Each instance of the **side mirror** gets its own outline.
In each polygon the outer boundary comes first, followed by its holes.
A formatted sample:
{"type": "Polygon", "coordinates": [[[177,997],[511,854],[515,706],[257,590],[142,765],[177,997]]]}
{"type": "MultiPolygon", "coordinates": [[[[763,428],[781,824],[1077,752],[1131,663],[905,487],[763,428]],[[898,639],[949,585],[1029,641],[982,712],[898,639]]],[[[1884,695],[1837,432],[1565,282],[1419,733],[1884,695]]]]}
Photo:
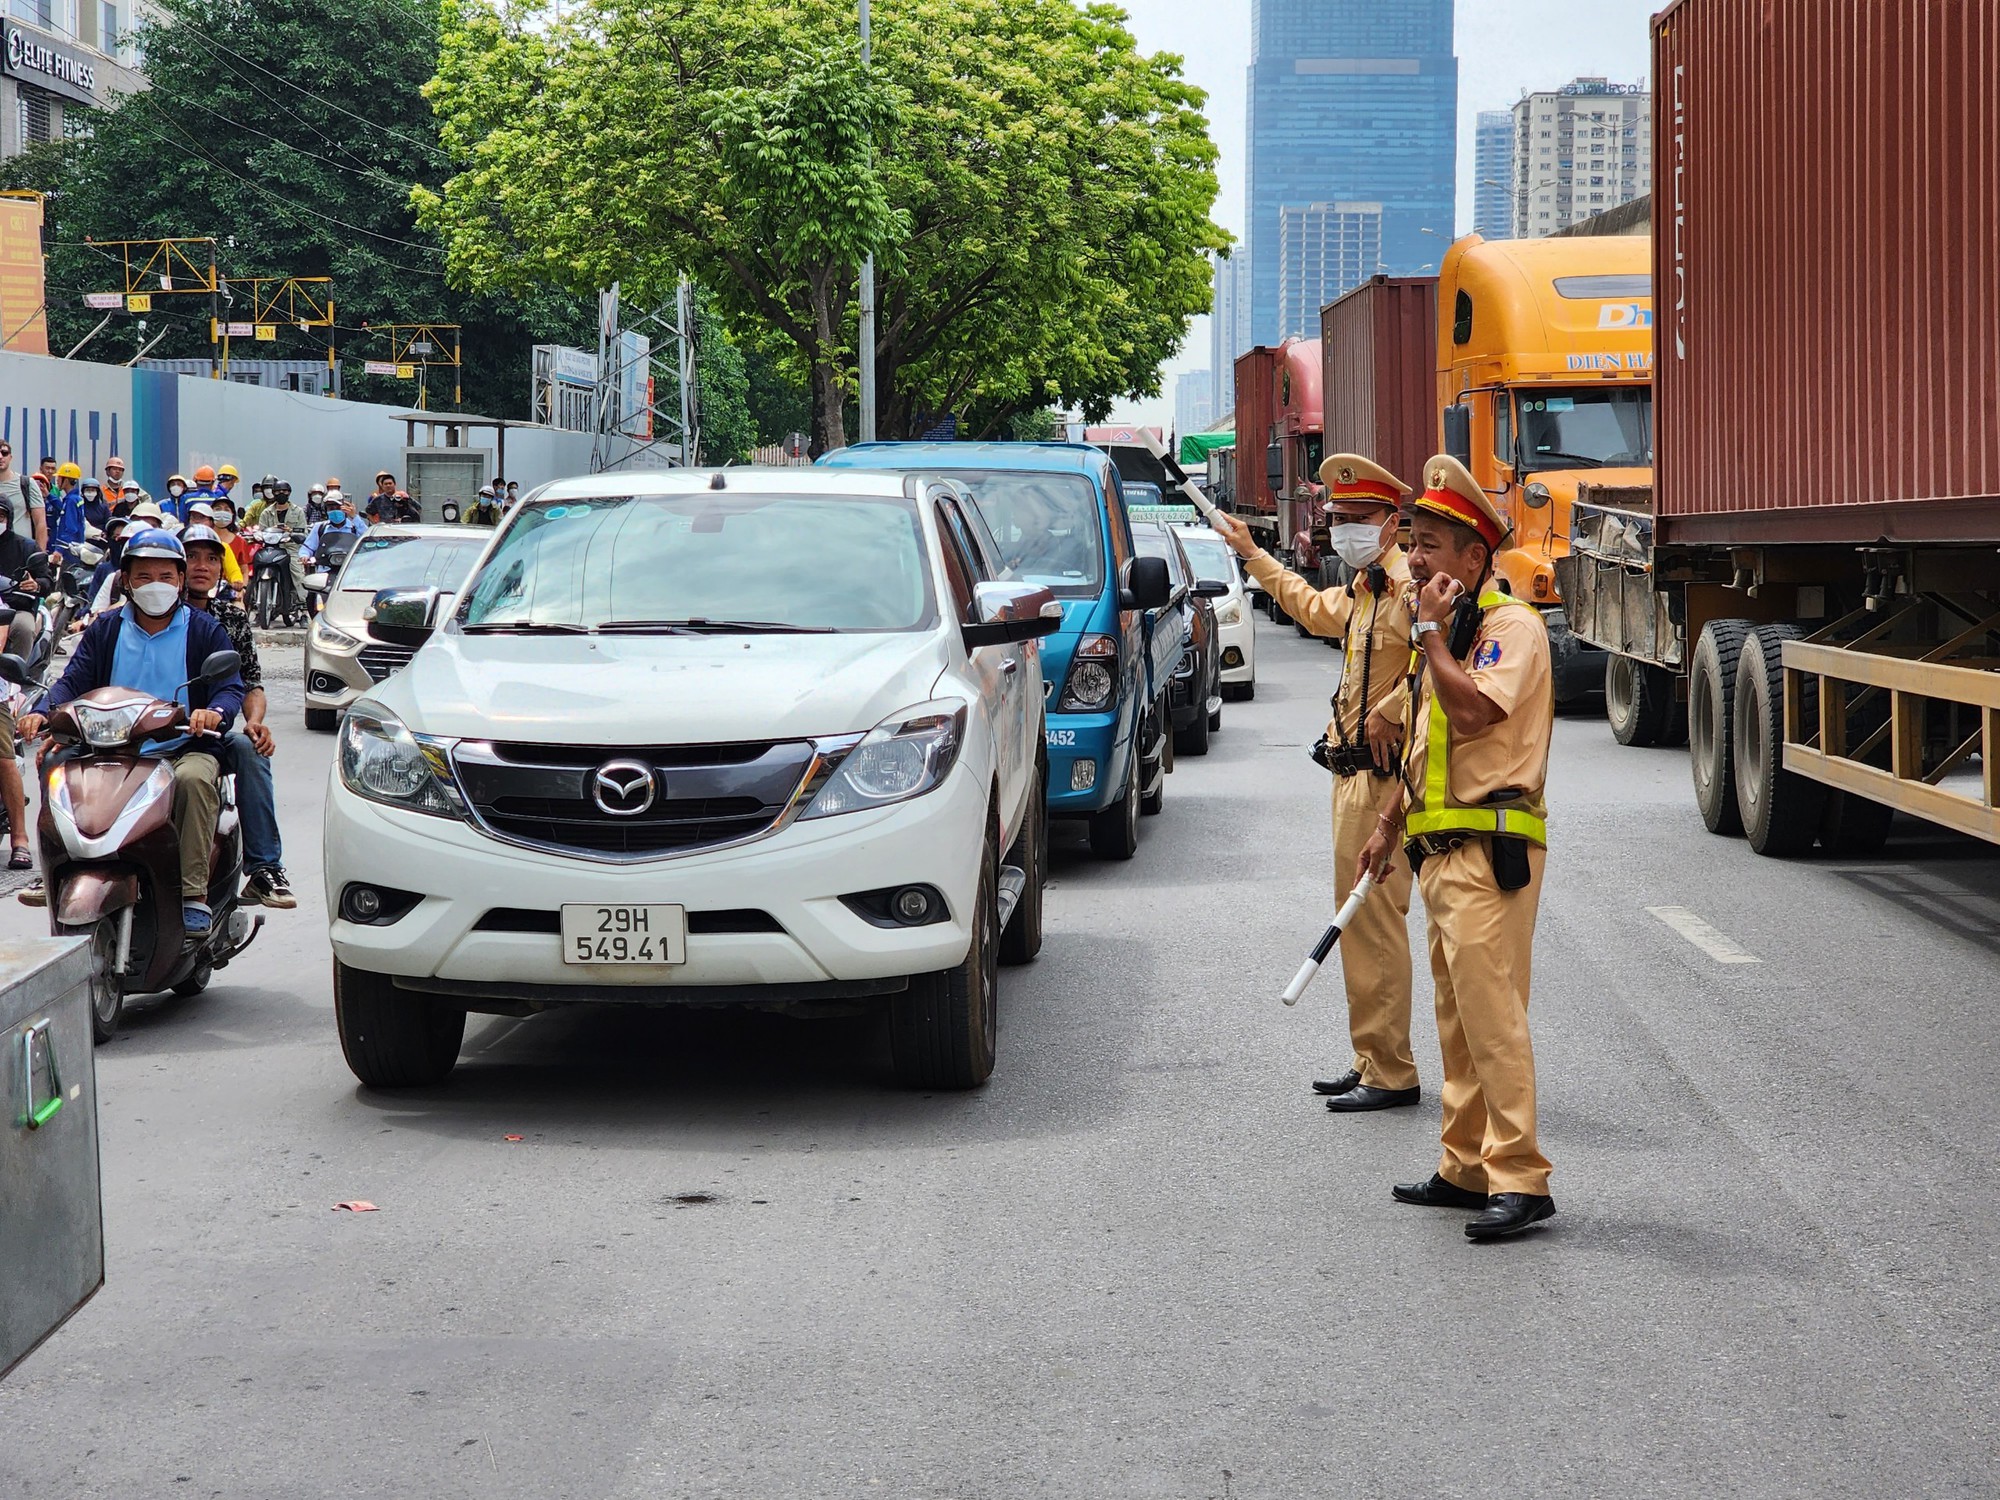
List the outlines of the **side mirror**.
{"type": "Polygon", "coordinates": [[[329,572],[325,570],[317,570],[306,575],[305,582],[308,592],[325,592],[329,586],[330,578],[329,572]]]}
{"type": "Polygon", "coordinates": [[[235,650],[220,650],[207,655],[202,664],[196,680],[204,684],[220,683],[238,672],[241,666],[241,656],[235,650]]]}
{"type": "Polygon", "coordinates": [[[456,501],[448,499],[440,505],[440,514],[442,522],[449,524],[460,522],[462,512],[456,501]]]}
{"type": "Polygon", "coordinates": [[[33,573],[47,566],[49,562],[48,554],[41,551],[31,552],[23,568],[24,572],[33,573]]]}
{"type": "Polygon", "coordinates": [[[1546,484],[1540,481],[1534,481],[1525,487],[1523,498],[1525,505],[1532,509],[1541,509],[1550,505],[1552,498],[1551,492],[1546,484]]]}
{"type": "Polygon", "coordinates": [[[1136,557],[1129,564],[1125,589],[1121,593],[1121,607],[1140,610],[1152,610],[1166,607],[1173,602],[1174,591],[1169,566],[1164,558],[1136,557]]]}
{"type": "Polygon", "coordinates": [[[1443,430],[1444,450],[1450,456],[1469,466],[1471,461],[1471,408],[1462,402],[1445,408],[1443,412],[1443,430]]]}
{"type": "Polygon", "coordinates": [[[390,644],[418,649],[429,640],[434,630],[432,622],[438,591],[432,588],[390,588],[377,592],[363,615],[368,632],[374,639],[390,644]]]}
{"type": "Polygon", "coordinates": [[[973,609],[976,619],[962,626],[962,636],[967,649],[1047,637],[1060,629],[1063,619],[1061,606],[1049,588],[1018,583],[989,582],[976,585],[973,609]]]}
{"type": "Polygon", "coordinates": [[[1225,581],[1213,579],[1202,579],[1195,584],[1194,592],[1197,596],[1210,599],[1225,597],[1232,592],[1231,585],[1225,581]]]}
{"type": "Polygon", "coordinates": [[[0,654],[0,680],[21,687],[31,686],[31,680],[25,660],[13,654],[0,654]]]}

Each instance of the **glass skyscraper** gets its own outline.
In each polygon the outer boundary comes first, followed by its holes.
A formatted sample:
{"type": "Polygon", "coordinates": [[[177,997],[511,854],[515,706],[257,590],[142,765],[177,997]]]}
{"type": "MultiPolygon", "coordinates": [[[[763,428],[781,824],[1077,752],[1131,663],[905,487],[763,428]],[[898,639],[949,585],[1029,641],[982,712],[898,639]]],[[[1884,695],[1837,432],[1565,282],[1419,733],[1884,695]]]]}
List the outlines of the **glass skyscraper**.
{"type": "Polygon", "coordinates": [[[1457,63],[1453,53],[1453,0],[1253,0],[1252,62],[1249,70],[1247,231],[1252,342],[1273,343],[1288,335],[1317,337],[1319,307],[1377,272],[1408,274],[1439,262],[1453,234],[1456,152],[1457,63]]]}
{"type": "Polygon", "coordinates": [[[1477,116],[1475,170],[1476,177],[1474,229],[1488,240],[1513,238],[1515,199],[1514,157],[1516,129],[1513,111],[1481,111],[1477,116]]]}

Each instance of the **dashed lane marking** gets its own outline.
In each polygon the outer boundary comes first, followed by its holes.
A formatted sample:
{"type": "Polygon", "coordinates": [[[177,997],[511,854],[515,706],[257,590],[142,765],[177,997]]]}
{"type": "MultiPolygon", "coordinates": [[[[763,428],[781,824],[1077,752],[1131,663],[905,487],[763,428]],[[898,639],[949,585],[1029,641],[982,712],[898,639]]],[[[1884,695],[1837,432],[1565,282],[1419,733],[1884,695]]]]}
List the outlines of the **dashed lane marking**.
{"type": "Polygon", "coordinates": [[[1733,965],[1761,963],[1761,959],[1743,948],[1691,910],[1676,906],[1646,907],[1647,912],[1719,963],[1733,965]]]}

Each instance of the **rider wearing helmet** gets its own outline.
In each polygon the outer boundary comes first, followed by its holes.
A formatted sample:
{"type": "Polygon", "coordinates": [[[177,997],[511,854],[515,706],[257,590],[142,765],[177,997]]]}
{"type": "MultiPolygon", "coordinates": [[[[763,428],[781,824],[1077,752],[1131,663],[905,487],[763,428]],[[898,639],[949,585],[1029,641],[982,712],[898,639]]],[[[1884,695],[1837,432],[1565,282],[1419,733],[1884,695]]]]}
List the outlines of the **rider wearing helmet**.
{"type": "Polygon", "coordinates": [[[227,498],[232,495],[240,481],[240,474],[233,464],[224,464],[217,469],[212,498],[227,498]]]}
{"type": "MultiPolygon", "coordinates": [[[[54,585],[46,559],[30,537],[14,532],[12,525],[18,490],[0,488],[0,576],[10,589],[45,596],[54,585]]],[[[0,802],[5,804],[14,843],[7,868],[17,870],[31,869],[24,791],[14,753],[14,723],[10,707],[0,703],[0,802]]],[[[25,659],[31,654],[40,625],[39,611],[33,608],[0,608],[0,619],[6,620],[5,652],[25,659]]]]}
{"type": "Polygon", "coordinates": [[[83,517],[81,488],[82,476],[79,466],[72,461],[60,465],[56,471],[55,484],[47,499],[46,512],[50,552],[61,554],[83,540],[87,525],[83,517]]]}
{"type": "Polygon", "coordinates": [[[246,686],[240,730],[224,737],[219,747],[223,770],[235,775],[237,800],[243,830],[245,898],[282,910],[297,906],[282,865],[282,847],[277,821],[271,764],[275,741],[265,722],[266,702],[258,653],[249,617],[241,605],[219,595],[227,544],[221,536],[207,526],[191,525],[181,538],[188,557],[187,601],[194,609],[206,612],[222,625],[242,660],[241,672],[246,686]]]}
{"type": "MultiPolygon", "coordinates": [[[[237,671],[214,685],[195,680],[210,654],[235,649],[226,631],[212,616],[190,609],[182,600],[187,555],[177,537],[161,528],[147,526],[131,536],[123,549],[121,570],[127,601],[123,608],[94,620],[80,635],[66,671],[17,726],[23,738],[40,734],[48,712],[96,689],[114,685],[187,706],[190,735],[225,733],[242,705],[246,685],[237,671]]],[[[174,757],[173,815],[179,842],[183,930],[191,937],[205,937],[213,922],[207,899],[210,866],[220,802],[218,757],[203,746],[214,742],[186,737],[147,744],[141,754],[174,757]]]]}
{"type": "Polygon", "coordinates": [[[481,487],[474,502],[461,517],[461,524],[486,527],[497,526],[502,514],[500,502],[493,485],[489,484],[481,487]]]}
{"type": "Polygon", "coordinates": [[[193,485],[177,497],[172,495],[172,485],[169,483],[169,499],[162,503],[163,514],[177,522],[186,523],[189,509],[194,503],[213,498],[221,492],[216,487],[217,471],[211,466],[205,464],[196,468],[193,477],[193,485]]]}

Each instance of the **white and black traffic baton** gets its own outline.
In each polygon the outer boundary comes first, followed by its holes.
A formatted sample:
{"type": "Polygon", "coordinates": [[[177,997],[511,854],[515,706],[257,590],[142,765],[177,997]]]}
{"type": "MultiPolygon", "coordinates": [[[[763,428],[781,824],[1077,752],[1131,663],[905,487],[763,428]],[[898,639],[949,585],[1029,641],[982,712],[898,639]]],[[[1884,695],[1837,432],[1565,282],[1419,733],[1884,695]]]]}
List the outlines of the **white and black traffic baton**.
{"type": "Polygon", "coordinates": [[[1142,440],[1174,481],[1180,492],[1196,507],[1197,511],[1212,523],[1221,512],[1199,488],[1156,434],[1149,428],[1142,427],[1137,430],[1142,440]]]}
{"type": "Polygon", "coordinates": [[[1337,944],[1344,930],[1353,920],[1376,882],[1372,873],[1364,873],[1307,960],[1301,967],[1283,993],[1282,999],[1285,1006],[1295,1006],[1337,944]]]}

